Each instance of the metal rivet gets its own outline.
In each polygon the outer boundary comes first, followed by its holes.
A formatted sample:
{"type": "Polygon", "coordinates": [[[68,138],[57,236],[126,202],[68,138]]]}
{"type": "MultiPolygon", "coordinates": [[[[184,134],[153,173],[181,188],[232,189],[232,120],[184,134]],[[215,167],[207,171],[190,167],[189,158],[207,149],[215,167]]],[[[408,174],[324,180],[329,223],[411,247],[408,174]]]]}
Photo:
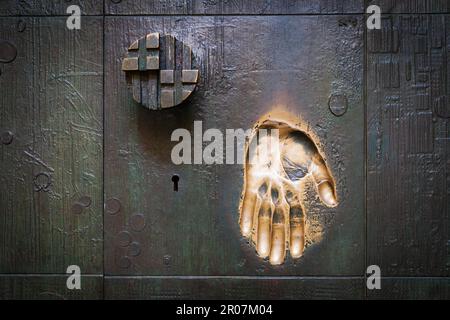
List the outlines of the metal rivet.
{"type": "Polygon", "coordinates": [[[80,203],[76,203],[72,205],[72,209],[71,209],[73,214],[81,214],[83,210],[83,208],[80,203]]]}
{"type": "Polygon", "coordinates": [[[145,219],[144,215],[140,214],[134,214],[130,219],[130,225],[133,231],[142,231],[145,227],[145,219]]]}
{"type": "Polygon", "coordinates": [[[11,144],[13,140],[13,133],[9,131],[6,131],[1,134],[1,140],[2,144],[7,145],[11,144]]]}
{"type": "Polygon", "coordinates": [[[50,186],[51,182],[51,177],[48,173],[42,172],[40,173],[38,173],[34,178],[35,191],[40,192],[38,191],[43,191],[47,192],[50,186]]]}
{"type": "Polygon", "coordinates": [[[121,231],[117,236],[117,244],[122,247],[124,247],[128,246],[131,242],[132,238],[130,233],[127,231],[121,231]]]}
{"type": "Polygon", "coordinates": [[[118,260],[118,263],[119,267],[123,268],[125,269],[130,267],[131,263],[131,262],[129,258],[130,257],[124,256],[122,257],[118,260]]]}
{"type": "Polygon", "coordinates": [[[9,41],[1,40],[0,41],[0,62],[4,63],[8,63],[14,61],[17,55],[17,50],[15,46],[11,43],[9,41]]]}
{"type": "Polygon", "coordinates": [[[110,214],[113,215],[119,212],[121,208],[120,200],[113,198],[106,200],[105,207],[106,211],[110,214]]]}
{"type": "Polygon", "coordinates": [[[140,243],[138,242],[132,242],[129,247],[128,251],[128,255],[132,256],[136,256],[140,255],[141,251],[140,243]]]}
{"type": "Polygon", "coordinates": [[[26,24],[25,21],[21,20],[20,19],[17,23],[16,28],[18,32],[24,32],[26,28],[26,24]]]}
{"type": "Polygon", "coordinates": [[[91,198],[88,196],[82,196],[78,201],[78,203],[84,207],[89,207],[91,204],[91,198]]]}
{"type": "Polygon", "coordinates": [[[330,111],[336,116],[341,116],[345,114],[347,110],[348,106],[348,102],[346,96],[339,94],[334,94],[330,96],[328,104],[329,106],[330,111]]]}
{"type": "Polygon", "coordinates": [[[437,98],[435,98],[433,108],[436,115],[441,118],[450,118],[450,95],[448,96],[441,96],[437,98]]]}

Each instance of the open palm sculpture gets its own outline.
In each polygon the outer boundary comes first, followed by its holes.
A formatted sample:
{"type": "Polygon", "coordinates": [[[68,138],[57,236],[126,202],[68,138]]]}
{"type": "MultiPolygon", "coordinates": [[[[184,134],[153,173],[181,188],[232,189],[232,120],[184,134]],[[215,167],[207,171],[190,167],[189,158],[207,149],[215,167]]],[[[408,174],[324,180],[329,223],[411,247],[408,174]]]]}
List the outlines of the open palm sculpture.
{"type": "Polygon", "coordinates": [[[324,160],[310,136],[296,127],[282,120],[276,120],[267,119],[259,123],[255,128],[247,143],[245,165],[245,177],[240,210],[240,222],[241,232],[243,236],[250,239],[255,246],[258,255],[262,258],[269,258],[270,263],[274,265],[283,264],[288,249],[292,258],[300,258],[303,254],[305,243],[305,210],[301,200],[303,180],[309,177],[313,179],[316,189],[321,200],[326,206],[333,207],[337,205],[337,200],[334,180],[324,160]]]}

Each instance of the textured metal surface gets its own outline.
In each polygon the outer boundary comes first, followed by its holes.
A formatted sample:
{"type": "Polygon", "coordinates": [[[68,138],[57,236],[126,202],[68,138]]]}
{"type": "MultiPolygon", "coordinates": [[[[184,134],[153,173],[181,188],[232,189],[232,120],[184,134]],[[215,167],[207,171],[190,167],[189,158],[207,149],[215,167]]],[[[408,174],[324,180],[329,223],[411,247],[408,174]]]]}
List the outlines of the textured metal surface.
{"type": "Polygon", "coordinates": [[[70,290],[66,288],[67,275],[0,275],[0,300],[22,299],[43,300],[72,300],[85,299],[94,300],[103,298],[103,277],[90,275],[81,277],[81,290],[70,290]]]}
{"type": "Polygon", "coordinates": [[[295,277],[278,279],[274,278],[223,278],[219,277],[199,278],[167,277],[163,278],[143,277],[105,277],[105,299],[112,299],[235,299],[239,300],[260,299],[270,300],[287,299],[362,299],[365,294],[365,283],[363,278],[299,278],[295,277]]]}
{"type": "Polygon", "coordinates": [[[317,0],[313,1],[307,0],[296,0],[298,1],[284,0],[269,1],[261,0],[241,0],[231,1],[223,0],[213,1],[193,0],[179,1],[175,0],[159,1],[135,0],[123,0],[118,3],[113,3],[116,1],[105,0],[105,12],[109,14],[115,14],[138,15],[142,14],[161,15],[167,14],[172,15],[206,14],[213,15],[230,14],[239,15],[252,14],[250,15],[293,14],[312,14],[335,13],[360,13],[364,12],[364,0],[317,0]]]}
{"type": "Polygon", "coordinates": [[[0,3],[0,16],[25,15],[43,15],[47,16],[56,15],[67,15],[66,11],[68,6],[73,5],[77,5],[80,7],[82,15],[97,15],[103,13],[103,1],[99,0],[69,0],[71,1],[63,0],[2,0],[0,3]]]}
{"type": "Polygon", "coordinates": [[[368,104],[367,118],[368,142],[367,208],[368,222],[368,264],[379,264],[385,275],[450,276],[450,205],[450,132],[449,119],[441,115],[447,113],[450,91],[449,62],[450,38],[446,30],[450,30],[450,15],[403,15],[399,16],[384,16],[382,30],[369,32],[367,41],[368,57],[368,76],[367,80],[368,104]]]}
{"type": "MultiPolygon", "coordinates": [[[[373,1],[373,4],[379,5],[382,13],[450,13],[450,2],[447,0],[378,0],[377,2],[373,1]]],[[[368,1],[371,5],[370,1],[368,1]]]]}
{"type": "Polygon", "coordinates": [[[105,274],[163,275],[325,275],[361,275],[364,271],[364,147],[363,88],[363,25],[360,18],[356,17],[357,25],[339,26],[341,17],[331,16],[309,17],[163,17],[106,17],[105,102],[105,194],[107,199],[115,198],[123,205],[116,215],[105,215],[105,274]],[[208,166],[204,165],[174,165],[170,159],[171,150],[170,135],[175,128],[186,128],[192,132],[193,121],[202,119],[204,129],[250,128],[259,117],[278,105],[301,118],[317,136],[320,147],[328,157],[327,162],[336,179],[341,204],[336,208],[324,208],[316,199],[313,185],[309,186],[308,214],[311,222],[323,227],[324,239],[297,262],[290,260],[282,267],[274,267],[256,257],[254,250],[240,235],[238,205],[243,178],[241,165],[208,166]],[[190,46],[198,60],[201,74],[197,92],[185,106],[155,113],[136,106],[123,83],[125,75],[119,67],[123,50],[129,46],[129,39],[144,34],[149,29],[173,35],[190,46]],[[141,255],[130,259],[131,265],[119,264],[129,248],[120,246],[114,240],[121,231],[131,232],[132,240],[141,243],[141,255]],[[329,111],[328,100],[331,94],[344,94],[348,100],[348,112],[337,118],[329,111]],[[129,219],[136,214],[143,214],[147,223],[141,232],[134,231],[129,219]],[[175,173],[179,175],[178,192],[174,191],[172,177],[175,173]]]}
{"type": "Polygon", "coordinates": [[[424,300],[431,299],[450,300],[450,278],[428,277],[429,278],[419,277],[401,278],[403,277],[389,278],[387,277],[382,279],[382,290],[372,290],[368,291],[368,299],[397,299],[410,300],[415,299],[424,300]]]}
{"type": "Polygon", "coordinates": [[[449,298],[450,238],[449,203],[450,173],[449,0],[378,0],[384,14],[383,31],[370,31],[363,43],[364,25],[362,12],[370,1],[354,0],[205,1],[87,0],[27,1],[5,0],[0,2],[0,16],[16,16],[0,19],[0,39],[14,44],[18,55],[8,63],[0,63],[0,284],[0,299],[41,298],[242,298],[367,298],[426,299],[449,298]],[[325,225],[325,238],[300,262],[287,261],[284,267],[273,267],[255,257],[255,250],[240,237],[237,206],[242,185],[242,166],[173,166],[170,159],[170,132],[179,127],[193,131],[193,120],[204,120],[204,128],[248,128],[278,100],[302,117],[319,138],[335,174],[341,205],[336,209],[324,209],[312,199],[308,209],[317,225],[325,225]],[[200,63],[200,92],[183,110],[166,110],[156,117],[131,102],[120,63],[130,41],[154,30],[173,34],[191,46],[200,63]],[[114,275],[82,278],[82,292],[65,290],[67,265],[80,264],[82,272],[114,275]],[[364,271],[368,264],[380,264],[383,278],[380,291],[364,290],[364,271]],[[69,4],[79,4],[82,10],[81,31],[70,31],[66,27],[66,10],[69,4]],[[107,14],[127,16],[104,17],[87,17],[103,13],[103,3],[107,14]],[[367,213],[364,209],[364,181],[367,185],[367,213]],[[363,74],[367,80],[366,100],[363,96],[363,74]],[[102,81],[103,58],[106,63],[106,79],[102,81]],[[102,161],[107,169],[103,185],[102,161]],[[364,106],[368,108],[364,133],[364,106]],[[101,154],[105,137],[105,159],[101,154]],[[107,238],[103,253],[103,231],[107,238]],[[103,132],[103,113],[107,124],[103,132]]]}
{"type": "Polygon", "coordinates": [[[103,256],[102,177],[102,136],[102,18],[83,17],[83,28],[75,33],[66,29],[66,18],[1,18],[0,23],[0,38],[15,44],[17,48],[17,57],[13,62],[1,65],[2,71],[0,78],[0,125],[2,136],[0,171],[0,273],[55,273],[64,272],[69,264],[77,263],[84,272],[102,272],[103,256]],[[86,194],[91,200],[91,205],[84,207],[74,204],[86,194]],[[25,29],[16,29],[19,21],[27,25],[25,29]]]}

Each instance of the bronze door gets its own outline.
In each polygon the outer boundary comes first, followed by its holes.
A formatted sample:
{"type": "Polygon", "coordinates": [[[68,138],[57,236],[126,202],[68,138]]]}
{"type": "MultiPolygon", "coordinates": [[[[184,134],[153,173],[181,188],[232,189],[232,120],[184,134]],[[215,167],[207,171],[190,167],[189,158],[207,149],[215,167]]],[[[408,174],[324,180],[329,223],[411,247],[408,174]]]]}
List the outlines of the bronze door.
{"type": "Polygon", "coordinates": [[[0,6],[0,99],[1,113],[0,298],[240,298],[244,299],[261,298],[449,298],[449,196],[450,189],[449,158],[449,45],[450,9],[446,1],[381,1],[382,30],[366,30],[365,1],[316,1],[312,3],[280,1],[188,2],[106,1],[75,1],[81,9],[81,29],[68,30],[65,1],[16,2],[4,0],[0,6]],[[227,129],[251,129],[262,117],[280,110],[298,120],[313,139],[336,183],[337,207],[328,207],[321,203],[312,180],[307,180],[303,192],[307,232],[306,247],[300,259],[287,256],[279,266],[259,257],[253,244],[241,234],[239,220],[241,197],[245,174],[243,164],[174,164],[170,155],[177,142],[170,139],[175,129],[186,129],[196,146],[204,149],[211,143],[200,138],[207,129],[222,131],[224,148],[227,129]],[[196,90],[180,106],[152,111],[136,102],[121,64],[132,42],[153,32],[174,37],[190,47],[199,76],[196,90]],[[82,275],[83,290],[66,289],[67,266],[79,265],[82,275]],[[382,290],[366,289],[367,269],[371,264],[381,266],[382,290]]]}

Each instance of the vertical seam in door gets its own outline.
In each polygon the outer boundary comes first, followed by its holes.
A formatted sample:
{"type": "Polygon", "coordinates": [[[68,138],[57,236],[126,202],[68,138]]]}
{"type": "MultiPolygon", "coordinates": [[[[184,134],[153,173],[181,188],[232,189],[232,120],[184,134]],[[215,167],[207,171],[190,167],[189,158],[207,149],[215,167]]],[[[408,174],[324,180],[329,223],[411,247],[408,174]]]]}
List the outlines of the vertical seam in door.
{"type": "Polygon", "coordinates": [[[365,262],[364,271],[364,286],[365,294],[364,298],[368,301],[367,277],[368,253],[368,211],[367,196],[368,174],[368,143],[367,136],[368,138],[367,125],[367,79],[368,69],[367,32],[366,22],[367,20],[367,15],[366,10],[368,2],[367,0],[364,1],[363,16],[363,50],[364,54],[363,69],[363,95],[364,117],[364,174],[364,202],[365,224],[364,238],[365,242],[365,249],[364,258],[365,262]]]}
{"type": "Polygon", "coordinates": [[[103,221],[102,230],[103,234],[102,249],[102,299],[105,300],[105,276],[104,278],[105,270],[105,257],[106,259],[105,250],[105,216],[104,212],[105,194],[105,115],[105,53],[105,4],[106,6],[105,0],[103,0],[102,17],[102,110],[103,118],[102,120],[103,124],[102,133],[103,131],[102,140],[103,147],[102,150],[102,203],[101,209],[102,211],[102,223],[103,221]]]}

